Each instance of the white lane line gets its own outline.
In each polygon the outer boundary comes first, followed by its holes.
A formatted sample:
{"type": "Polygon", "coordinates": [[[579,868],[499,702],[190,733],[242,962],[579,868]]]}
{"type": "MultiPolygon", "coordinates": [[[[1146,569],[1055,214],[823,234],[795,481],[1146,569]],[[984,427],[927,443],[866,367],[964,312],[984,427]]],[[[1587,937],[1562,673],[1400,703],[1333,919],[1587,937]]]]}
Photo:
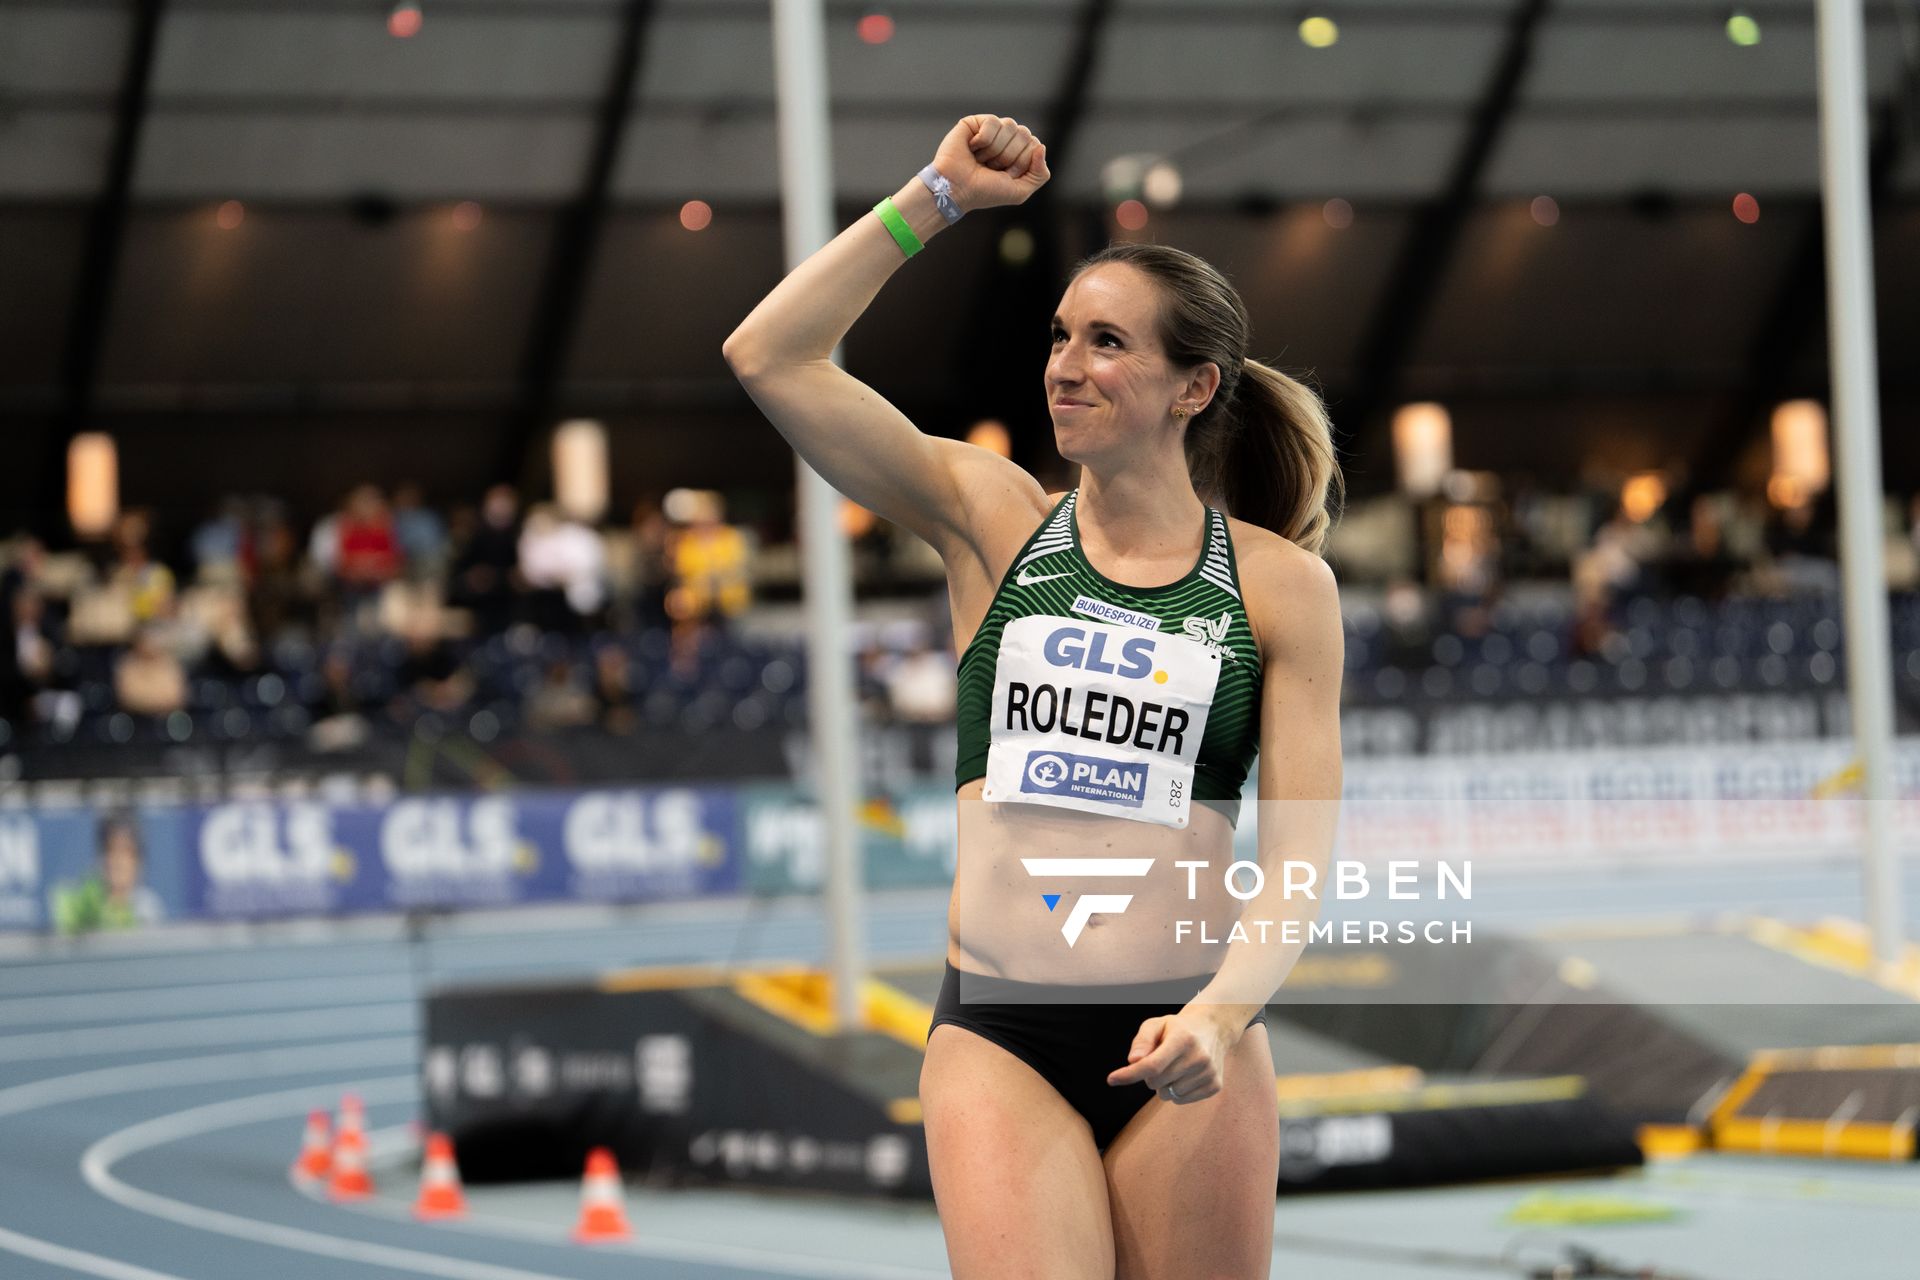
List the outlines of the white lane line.
{"type": "MultiPolygon", "coordinates": [[[[409,1061],[418,1048],[411,1036],[387,1040],[326,1045],[286,1051],[265,1051],[203,1057],[77,1073],[0,1090],[0,1118],[63,1102],[145,1090],[341,1067],[359,1068],[409,1061]]],[[[185,1278],[79,1250],[0,1228],[0,1250],[110,1280],[181,1280],[185,1278]]],[[[330,1097],[335,1085],[311,1091],[321,1097],[330,1097]]]]}
{"type": "Polygon", "coordinates": [[[185,1047],[323,1038],[350,1032],[373,1034],[413,1030],[417,1007],[410,1001],[368,1006],[350,1006],[293,1013],[246,1014],[197,1019],[176,1019],[93,1029],[27,1033],[0,1037],[0,1063],[185,1047]]]}
{"type": "MultiPolygon", "coordinates": [[[[526,976],[526,960],[557,968],[699,963],[754,919],[756,964],[805,963],[826,923],[821,908],[809,901],[766,903],[732,898],[617,906],[564,906],[456,914],[434,923],[426,937],[434,978],[526,976]],[[785,951],[770,953],[765,946],[768,928],[803,935],[785,951]],[[500,964],[497,943],[511,938],[519,965],[500,964]]],[[[16,995],[165,988],[198,982],[220,984],[238,972],[313,979],[331,975],[345,981],[394,973],[411,941],[402,916],[370,916],[290,921],[165,926],[156,930],[90,937],[79,944],[0,935],[0,966],[6,966],[5,985],[16,995]]],[[[938,959],[944,942],[947,890],[882,890],[869,900],[869,925],[877,936],[885,929],[936,927],[934,940],[888,952],[896,960],[938,959]]]]}
{"type": "Polygon", "coordinates": [[[260,1050],[106,1068],[48,1078],[0,1089],[0,1118],[72,1101],[146,1090],[195,1085],[267,1075],[283,1075],[412,1063],[418,1052],[418,1039],[408,1036],[368,1041],[356,1040],[286,1049],[260,1050]]]}
{"type": "MultiPolygon", "coordinates": [[[[787,1275],[842,1280],[944,1280],[950,1273],[850,1260],[820,1259],[789,1253],[775,1255],[742,1246],[721,1246],[692,1242],[690,1248],[728,1250],[727,1261],[764,1268],[777,1267],[787,1275]]],[[[571,1230],[563,1224],[545,1224],[515,1217],[469,1212],[463,1219],[434,1219],[430,1226],[489,1234],[501,1234],[570,1246],[571,1230]]],[[[397,1167],[418,1159],[421,1147],[420,1133],[413,1124],[383,1127],[366,1132],[368,1168],[397,1167]]],[[[390,1197],[378,1196],[369,1200],[354,1202],[340,1207],[416,1223],[411,1205],[390,1197]]],[[[617,1241],[595,1246],[595,1251],[622,1251],[653,1255],[676,1244],[651,1235],[647,1245],[617,1241]]],[[[316,1202],[329,1203],[323,1185],[301,1177],[290,1167],[286,1175],[290,1186],[316,1202]]],[[[696,1261],[712,1261],[705,1253],[689,1256],[696,1261]]]]}
{"type": "Polygon", "coordinates": [[[182,1225],[248,1241],[352,1262],[456,1280],[566,1280],[558,1276],[334,1236],[204,1208],[128,1185],[112,1174],[114,1163],[147,1149],[225,1128],[306,1110],[336,1088],[351,1089],[371,1105],[413,1097],[418,1086],[411,1076],[352,1082],[325,1090],[311,1087],[248,1097],[172,1113],[118,1131],[92,1144],[80,1159],[80,1174],[97,1193],[127,1208],[182,1225]]]}
{"type": "Polygon", "coordinates": [[[342,938],[331,942],[319,941],[298,949],[267,946],[257,952],[244,940],[179,953],[160,946],[110,958],[64,959],[31,952],[9,965],[7,985],[12,994],[68,994],[170,987],[201,982],[213,984],[276,971],[281,978],[360,978],[390,974],[402,963],[396,959],[396,940],[372,944],[342,938]],[[365,948],[369,954],[354,954],[365,948]]]}
{"type": "MultiPolygon", "coordinates": [[[[318,977],[316,967],[339,965],[341,978],[391,974],[410,943],[404,916],[379,916],[165,926],[156,930],[96,935],[79,944],[0,936],[0,958],[25,961],[8,980],[16,993],[49,993],[173,986],[192,981],[218,982],[240,971],[280,971],[286,977],[318,977]]],[[[511,938],[519,954],[558,947],[566,957],[621,964],[629,958],[624,948],[636,931],[650,941],[710,943],[714,931],[738,928],[755,908],[743,899],[563,909],[542,920],[520,919],[527,909],[448,917],[427,936],[437,974],[447,966],[464,967],[449,952],[465,954],[480,946],[479,967],[493,969],[493,942],[511,938]]],[[[764,912],[765,925],[822,923],[819,907],[803,902],[777,904],[764,912]]]]}
{"type": "MultiPolygon", "coordinates": [[[[623,1252],[701,1262],[719,1262],[774,1271],[782,1275],[834,1280],[944,1280],[950,1273],[847,1260],[810,1258],[790,1253],[774,1254],[746,1247],[665,1241],[651,1235],[645,1243],[617,1241],[594,1245],[594,1252],[623,1252]]],[[[509,1236],[564,1246],[572,1244],[569,1228],[562,1224],[547,1225],[518,1218],[469,1212],[464,1218],[432,1220],[430,1227],[480,1234],[509,1236]]],[[[401,1161],[419,1150],[419,1141],[408,1126],[368,1133],[369,1164],[401,1161]]],[[[387,1197],[351,1203],[343,1207],[401,1221],[415,1221],[410,1206],[387,1197]]],[[[288,1172],[289,1184],[310,1199],[326,1203],[325,1188],[288,1172]]]]}
{"type": "Polygon", "coordinates": [[[336,1006],[379,1003],[413,996],[412,980],[403,977],[375,976],[333,979],[263,979],[180,986],[151,991],[123,991],[0,999],[0,1026],[32,1025],[45,1026],[138,1017],[154,1018],[186,1014],[234,1012],[263,1009],[282,1011],[293,1005],[336,1006]]]}
{"type": "MultiPolygon", "coordinates": [[[[94,1143],[81,1158],[81,1174],[94,1190],[124,1206],[181,1224],[251,1241],[354,1262],[461,1280],[558,1280],[541,1274],[320,1233],[205,1208],[129,1185],[114,1176],[113,1165],[130,1156],[166,1144],[282,1115],[298,1115],[338,1090],[353,1090],[371,1105],[417,1097],[417,1080],[406,1076],[283,1091],[210,1104],[162,1116],[116,1132],[94,1143]]],[[[737,1267],[779,1275],[834,1280],[930,1280],[945,1273],[795,1257],[735,1246],[652,1239],[595,1247],[595,1252],[617,1251],[643,1257],[737,1267]]],[[[484,1235],[515,1235],[572,1249],[566,1229],[494,1218],[480,1222],[432,1224],[484,1235]]],[[[412,1220],[409,1207],[378,1199],[363,1205],[386,1216],[412,1220]]],[[[301,1186],[301,1190],[318,1197],[320,1189],[301,1186]]]]}
{"type": "Polygon", "coordinates": [[[111,1280],[184,1280],[184,1278],[113,1259],[68,1248],[0,1228],[0,1249],[43,1262],[111,1280]]]}

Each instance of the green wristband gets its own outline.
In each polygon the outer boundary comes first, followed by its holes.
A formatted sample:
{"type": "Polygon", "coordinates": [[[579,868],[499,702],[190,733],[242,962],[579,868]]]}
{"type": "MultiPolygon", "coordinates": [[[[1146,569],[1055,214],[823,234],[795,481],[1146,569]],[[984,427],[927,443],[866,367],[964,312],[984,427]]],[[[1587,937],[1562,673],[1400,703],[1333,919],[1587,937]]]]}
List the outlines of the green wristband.
{"type": "Polygon", "coordinates": [[[925,247],[901,213],[897,209],[890,197],[884,197],[874,206],[873,211],[886,227],[907,258],[911,258],[925,247]]]}

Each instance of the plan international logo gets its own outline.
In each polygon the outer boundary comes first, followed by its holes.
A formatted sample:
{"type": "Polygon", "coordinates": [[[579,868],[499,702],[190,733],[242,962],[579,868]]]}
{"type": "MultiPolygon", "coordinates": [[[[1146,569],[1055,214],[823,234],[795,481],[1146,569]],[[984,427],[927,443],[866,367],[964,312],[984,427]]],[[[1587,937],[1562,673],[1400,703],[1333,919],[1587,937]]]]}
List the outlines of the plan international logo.
{"type": "Polygon", "coordinates": [[[1065,752],[1031,751],[1021,782],[1021,791],[1029,793],[1070,795],[1138,808],[1143,802],[1149,770],[1148,765],[1065,752]]]}

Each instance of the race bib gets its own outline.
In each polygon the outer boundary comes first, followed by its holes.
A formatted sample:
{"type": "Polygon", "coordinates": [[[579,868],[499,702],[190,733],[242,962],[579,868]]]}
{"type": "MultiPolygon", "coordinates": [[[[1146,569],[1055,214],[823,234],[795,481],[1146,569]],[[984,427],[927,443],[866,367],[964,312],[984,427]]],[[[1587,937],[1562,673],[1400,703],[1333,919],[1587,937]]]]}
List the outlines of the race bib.
{"type": "Polygon", "coordinates": [[[1219,651],[1188,638],[1076,618],[1029,616],[1007,623],[1001,636],[994,682],[989,755],[983,797],[987,801],[1043,804],[1174,827],[1186,827],[1192,800],[1192,778],[1220,670],[1219,651]]]}

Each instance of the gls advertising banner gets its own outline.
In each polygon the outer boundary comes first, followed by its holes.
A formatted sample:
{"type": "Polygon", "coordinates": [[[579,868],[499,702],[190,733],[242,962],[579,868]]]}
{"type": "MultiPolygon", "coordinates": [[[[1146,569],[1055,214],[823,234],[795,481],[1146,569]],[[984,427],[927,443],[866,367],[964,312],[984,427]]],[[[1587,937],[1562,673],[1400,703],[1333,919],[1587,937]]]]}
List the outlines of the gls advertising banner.
{"type": "MultiPolygon", "coordinates": [[[[952,882],[956,858],[957,826],[954,793],[949,785],[908,788],[894,795],[869,797],[859,812],[859,833],[865,886],[871,889],[942,887],[952,882]]],[[[818,892],[825,881],[825,834],[821,814],[811,799],[799,789],[785,784],[745,788],[740,794],[739,843],[748,889],[758,895],[818,892]]]]}
{"type": "Polygon", "coordinates": [[[203,916],[240,918],[304,914],[330,914],[347,908],[356,879],[362,875],[364,858],[336,841],[334,807],[315,802],[276,804],[260,802],[223,805],[191,811],[184,825],[190,850],[189,897],[203,916]]]}
{"type": "Polygon", "coordinates": [[[738,888],[739,872],[732,855],[733,796],[718,789],[671,789],[501,796],[406,798],[385,806],[332,806],[314,802],[235,804],[199,810],[186,825],[192,860],[192,898],[204,916],[233,918],[368,911],[501,907],[542,900],[628,901],[727,893],[738,888]]]}
{"type": "MultiPolygon", "coordinates": [[[[0,809],[0,930],[124,927],[162,921],[510,906],[521,902],[658,900],[748,891],[765,894],[817,891],[825,873],[820,817],[802,790],[777,784],[742,788],[608,789],[458,797],[407,797],[379,807],[296,801],[157,808],[122,816],[88,808],[0,809]],[[118,867],[135,885],[126,911],[102,887],[131,816],[133,861],[118,867]]],[[[1548,864],[1634,864],[1648,859],[1836,856],[1858,848],[1861,817],[1857,784],[1848,782],[1848,744],[1818,743],[1518,757],[1362,759],[1348,763],[1340,821],[1339,854],[1345,860],[1511,858],[1548,864]]],[[[939,887],[952,881],[956,839],[953,790],[944,782],[868,799],[859,816],[867,884],[873,888],[939,887]]],[[[1920,849],[1920,738],[1896,743],[1896,836],[1904,850],[1920,849]]],[[[1235,833],[1235,856],[1256,858],[1256,806],[1247,803],[1235,833]]]]}
{"type": "MultiPolygon", "coordinates": [[[[101,869],[99,853],[106,824],[100,814],[89,808],[63,808],[44,811],[0,810],[0,930],[29,930],[71,926],[59,921],[79,914],[72,908],[75,898],[84,898],[89,881],[98,879],[101,869]]],[[[140,895],[144,910],[140,919],[169,918],[184,906],[176,878],[141,876],[136,864],[128,873],[136,883],[129,891],[140,895]]],[[[154,822],[142,817],[136,824],[135,849],[150,841],[154,822]]]]}
{"type": "Polygon", "coordinates": [[[0,929],[38,928],[43,920],[40,847],[38,827],[31,816],[21,813],[0,815],[0,929]]]}
{"type": "Polygon", "coordinates": [[[744,877],[736,851],[736,799],[733,790],[680,788],[655,791],[594,791],[563,798],[545,798],[522,801],[522,831],[542,848],[564,852],[558,896],[582,900],[611,901],[689,897],[736,892],[744,877]]]}

